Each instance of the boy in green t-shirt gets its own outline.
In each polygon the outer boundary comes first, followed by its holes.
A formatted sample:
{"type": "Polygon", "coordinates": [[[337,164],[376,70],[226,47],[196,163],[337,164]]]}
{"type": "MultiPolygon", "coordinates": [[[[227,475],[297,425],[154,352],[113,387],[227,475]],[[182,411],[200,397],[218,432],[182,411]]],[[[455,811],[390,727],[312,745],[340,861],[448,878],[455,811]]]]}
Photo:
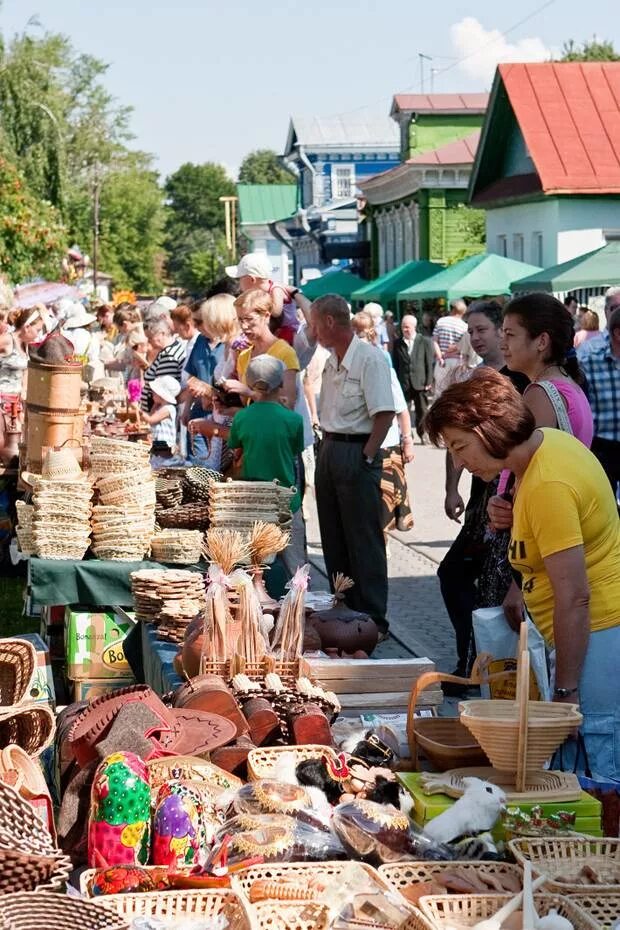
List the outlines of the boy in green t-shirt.
{"type": "MultiPolygon", "coordinates": [[[[286,369],[282,361],[264,353],[251,361],[246,372],[246,383],[254,394],[254,402],[238,412],[234,417],[227,442],[230,449],[242,449],[242,479],[271,481],[277,479],[284,487],[295,486],[295,467],[297,458],[304,449],[303,418],[282,405],[280,399],[286,369]]],[[[291,501],[292,520],[291,541],[281,556],[291,576],[306,560],[305,527],[301,510],[301,497],[298,489],[291,501]]]]}

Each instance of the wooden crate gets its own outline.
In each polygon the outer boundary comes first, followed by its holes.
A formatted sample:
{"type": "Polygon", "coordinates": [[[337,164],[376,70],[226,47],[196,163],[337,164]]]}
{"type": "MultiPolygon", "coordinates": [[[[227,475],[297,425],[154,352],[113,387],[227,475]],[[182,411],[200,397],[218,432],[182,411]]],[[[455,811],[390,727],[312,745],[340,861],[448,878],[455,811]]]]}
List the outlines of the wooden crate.
{"type": "MultiPolygon", "coordinates": [[[[435,664],[427,658],[394,659],[372,660],[313,658],[306,657],[306,662],[310,670],[310,677],[317,680],[326,690],[336,693],[344,709],[377,709],[400,708],[407,706],[411,689],[421,675],[435,670],[435,664]]],[[[421,692],[418,707],[435,707],[443,702],[443,693],[439,687],[433,687],[421,692]]]]}

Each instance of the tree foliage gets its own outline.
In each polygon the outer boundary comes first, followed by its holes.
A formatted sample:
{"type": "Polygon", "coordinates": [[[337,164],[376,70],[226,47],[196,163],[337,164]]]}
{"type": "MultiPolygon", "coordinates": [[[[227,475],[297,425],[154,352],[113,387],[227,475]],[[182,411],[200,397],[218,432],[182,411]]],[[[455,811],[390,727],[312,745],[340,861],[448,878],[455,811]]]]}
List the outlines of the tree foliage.
{"type": "Polygon", "coordinates": [[[225,221],[224,205],[218,201],[221,196],[234,196],[236,191],[235,184],[228,176],[223,166],[213,163],[197,164],[185,163],[165,181],[165,191],[167,200],[165,234],[165,245],[167,256],[167,273],[174,283],[195,293],[201,291],[221,274],[226,258],[226,251],[224,239],[225,221]]]}
{"type": "Polygon", "coordinates": [[[600,41],[595,38],[577,45],[572,39],[564,43],[562,51],[561,61],[572,62],[601,61],[616,61],[620,60],[620,54],[617,53],[612,42],[607,40],[600,41]]]}
{"type": "Polygon", "coordinates": [[[261,149],[249,153],[244,159],[240,167],[238,181],[243,184],[296,184],[295,175],[284,167],[275,151],[267,149],[261,149]]]}
{"type": "Polygon", "coordinates": [[[450,259],[450,265],[466,258],[484,251],[486,246],[486,230],[485,211],[470,207],[465,204],[459,204],[454,208],[455,212],[455,227],[463,241],[468,242],[466,246],[450,259]]]}
{"type": "Polygon", "coordinates": [[[57,276],[65,249],[65,231],[61,224],[58,212],[52,205],[36,198],[28,189],[22,177],[11,163],[0,157],[0,272],[10,281],[16,282],[37,274],[43,276],[57,276]]]}

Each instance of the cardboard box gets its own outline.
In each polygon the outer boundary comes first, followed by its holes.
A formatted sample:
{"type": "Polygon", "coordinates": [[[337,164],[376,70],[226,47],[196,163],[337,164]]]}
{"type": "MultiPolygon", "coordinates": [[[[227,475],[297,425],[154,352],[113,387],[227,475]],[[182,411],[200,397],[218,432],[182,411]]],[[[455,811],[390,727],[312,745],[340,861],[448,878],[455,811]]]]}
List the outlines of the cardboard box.
{"type": "MultiPolygon", "coordinates": [[[[529,814],[533,806],[540,806],[545,817],[563,811],[575,811],[576,821],[572,829],[578,832],[594,836],[602,836],[601,815],[602,803],[583,790],[578,801],[546,802],[542,800],[514,804],[510,802],[508,806],[517,806],[529,814]]],[[[455,799],[441,793],[425,794],[420,784],[421,773],[399,772],[396,776],[413,797],[414,805],[411,816],[415,823],[422,827],[455,803],[455,799]]],[[[498,824],[493,831],[493,836],[496,841],[505,839],[502,826],[498,824]]]]}
{"type": "Polygon", "coordinates": [[[114,679],[131,677],[132,673],[123,651],[123,640],[132,627],[131,621],[115,613],[112,608],[105,611],[93,612],[74,606],[67,606],[65,613],[65,654],[67,666],[67,677],[71,680],[114,679]]]}
{"type": "Polygon", "coordinates": [[[123,688],[135,684],[135,677],[129,676],[125,678],[103,679],[84,679],[76,680],[71,682],[71,691],[73,701],[77,702],[86,700],[91,701],[101,696],[119,688],[123,688]]]}
{"type": "Polygon", "coordinates": [[[46,703],[55,709],[56,698],[50,659],[49,651],[41,636],[35,633],[14,635],[14,639],[26,640],[32,644],[36,653],[36,663],[32,678],[25,694],[25,700],[41,703],[46,703]]]}

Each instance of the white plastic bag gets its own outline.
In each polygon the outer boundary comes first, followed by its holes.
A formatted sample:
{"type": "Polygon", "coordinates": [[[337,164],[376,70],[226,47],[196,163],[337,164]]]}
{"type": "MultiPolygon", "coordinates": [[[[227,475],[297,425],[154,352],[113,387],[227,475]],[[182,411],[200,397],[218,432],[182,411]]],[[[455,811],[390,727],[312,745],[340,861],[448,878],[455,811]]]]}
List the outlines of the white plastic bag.
{"type": "MultiPolygon", "coordinates": [[[[502,606],[481,608],[472,612],[473,629],[477,653],[490,653],[495,660],[517,659],[519,636],[508,624],[502,606]]],[[[542,700],[547,701],[551,700],[551,693],[547,663],[545,641],[529,616],[526,621],[528,625],[528,648],[530,655],[530,667],[534,674],[542,700]]],[[[481,696],[486,699],[490,698],[490,687],[484,684],[481,688],[481,696]]]]}

